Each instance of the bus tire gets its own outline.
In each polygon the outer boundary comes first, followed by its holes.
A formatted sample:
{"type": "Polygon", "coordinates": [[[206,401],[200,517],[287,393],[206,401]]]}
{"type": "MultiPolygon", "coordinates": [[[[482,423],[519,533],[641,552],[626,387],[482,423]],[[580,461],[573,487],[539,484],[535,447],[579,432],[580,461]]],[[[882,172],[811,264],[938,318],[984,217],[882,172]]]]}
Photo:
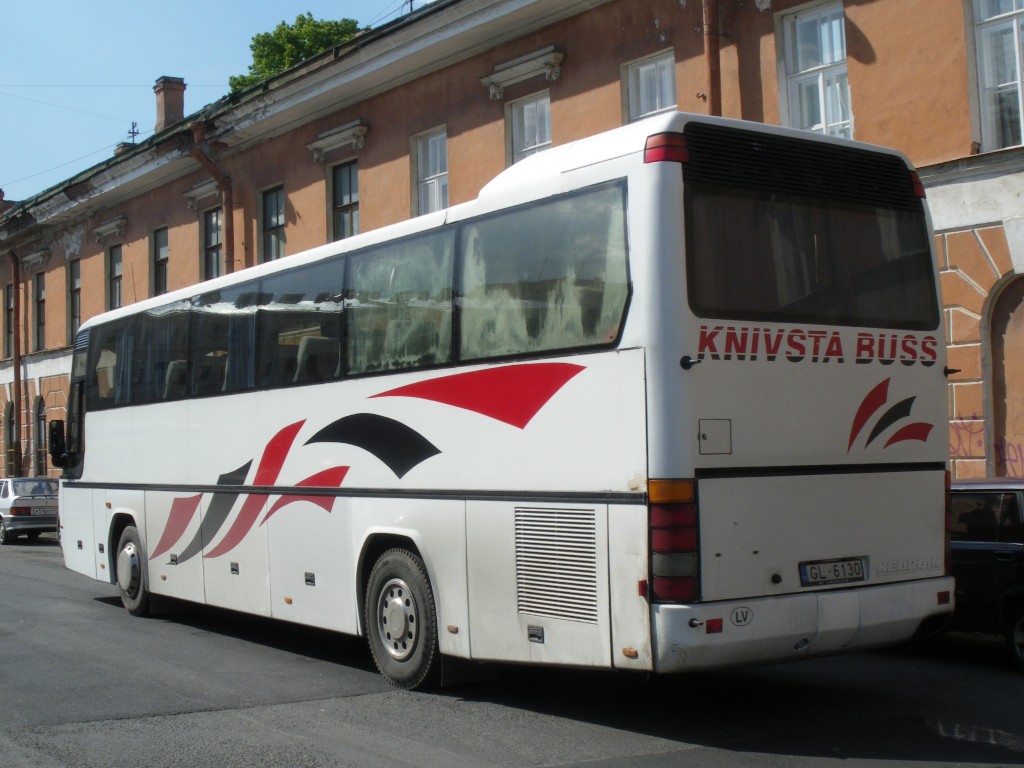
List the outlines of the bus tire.
{"type": "Polygon", "coordinates": [[[116,564],[116,579],[119,589],[121,602],[132,616],[141,616],[148,614],[149,598],[145,561],[138,531],[134,526],[127,526],[122,533],[118,545],[116,564]]]}
{"type": "Polygon", "coordinates": [[[1006,646],[1011,660],[1018,671],[1024,672],[1024,604],[1019,604],[1014,607],[1006,626],[1006,646]]]}
{"type": "Polygon", "coordinates": [[[411,690],[436,685],[440,672],[436,615],[433,594],[423,561],[416,555],[404,549],[392,549],[383,553],[373,566],[367,585],[365,604],[366,631],[372,656],[380,673],[394,686],[411,690]]]}

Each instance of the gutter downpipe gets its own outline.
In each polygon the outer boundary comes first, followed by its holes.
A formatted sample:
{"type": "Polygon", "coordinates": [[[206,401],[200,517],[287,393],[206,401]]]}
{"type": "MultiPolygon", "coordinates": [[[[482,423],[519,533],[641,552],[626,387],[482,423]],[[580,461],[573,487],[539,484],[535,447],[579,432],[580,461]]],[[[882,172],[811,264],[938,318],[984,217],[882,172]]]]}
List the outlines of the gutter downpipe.
{"type": "Polygon", "coordinates": [[[21,284],[20,269],[20,262],[15,252],[11,249],[8,253],[12,266],[12,279],[13,303],[12,314],[14,319],[11,330],[12,336],[12,367],[13,379],[12,384],[14,427],[15,443],[7,448],[12,452],[11,461],[11,467],[14,477],[23,475],[22,469],[21,432],[20,428],[22,397],[22,389],[20,341],[21,318],[20,305],[21,284]]]}
{"type": "Polygon", "coordinates": [[[205,135],[205,124],[197,122],[190,126],[193,138],[193,145],[189,150],[189,155],[195,159],[213,178],[221,194],[222,199],[224,240],[223,245],[223,258],[224,274],[231,274],[234,270],[234,237],[233,214],[233,190],[230,178],[215,164],[210,156],[210,148],[205,135]]]}
{"type": "Polygon", "coordinates": [[[719,25],[718,0],[703,0],[703,22],[705,57],[706,68],[708,83],[708,114],[714,116],[722,116],[721,99],[720,44],[718,29],[719,25]]]}

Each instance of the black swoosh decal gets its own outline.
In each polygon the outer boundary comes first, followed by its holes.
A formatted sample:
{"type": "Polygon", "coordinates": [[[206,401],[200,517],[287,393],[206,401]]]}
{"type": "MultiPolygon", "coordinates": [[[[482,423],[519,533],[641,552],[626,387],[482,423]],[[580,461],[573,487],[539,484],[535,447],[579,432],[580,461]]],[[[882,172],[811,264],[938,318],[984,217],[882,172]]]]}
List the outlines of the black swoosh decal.
{"type": "Polygon", "coordinates": [[[911,397],[896,404],[883,415],[872,431],[865,445],[870,445],[881,433],[901,419],[910,416],[912,406],[916,398],[911,397]]]}
{"type": "MultiPolygon", "coordinates": [[[[206,544],[210,543],[223,525],[240,494],[236,491],[226,493],[214,493],[206,513],[203,517],[200,528],[183,552],[178,555],[177,563],[180,564],[200,553],[206,544]]],[[[247,476],[252,463],[252,460],[232,472],[218,476],[217,486],[241,485],[247,476]]]]}
{"type": "Polygon", "coordinates": [[[335,421],[312,436],[306,443],[331,442],[353,445],[369,452],[385,464],[400,478],[418,464],[441,452],[422,435],[406,425],[390,418],[372,414],[355,414],[335,421]]]}

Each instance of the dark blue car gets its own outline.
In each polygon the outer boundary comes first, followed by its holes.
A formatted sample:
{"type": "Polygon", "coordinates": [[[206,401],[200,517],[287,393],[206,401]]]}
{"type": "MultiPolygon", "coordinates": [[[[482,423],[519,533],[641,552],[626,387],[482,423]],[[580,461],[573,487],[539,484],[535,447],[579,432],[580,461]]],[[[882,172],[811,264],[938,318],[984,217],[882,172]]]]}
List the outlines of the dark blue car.
{"type": "Polygon", "coordinates": [[[951,488],[951,561],[956,584],[956,609],[952,629],[1002,634],[1005,638],[1010,658],[1019,671],[1024,672],[1024,518],[1024,479],[994,478],[995,479],[957,481],[951,488]]]}

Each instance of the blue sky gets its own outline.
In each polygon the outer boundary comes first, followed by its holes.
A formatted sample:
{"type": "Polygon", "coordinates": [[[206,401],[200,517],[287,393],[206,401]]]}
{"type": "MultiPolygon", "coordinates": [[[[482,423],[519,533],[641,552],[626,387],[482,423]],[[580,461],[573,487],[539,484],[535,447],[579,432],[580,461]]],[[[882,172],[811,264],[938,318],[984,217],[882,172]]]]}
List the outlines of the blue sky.
{"type": "Polygon", "coordinates": [[[378,27],[408,10],[408,0],[181,0],[166,4],[147,0],[131,3],[120,0],[0,0],[0,186],[8,201],[26,199],[110,157],[116,144],[130,140],[129,131],[135,121],[141,141],[152,134],[155,118],[154,82],[161,76],[183,77],[186,83],[185,106],[186,116],[227,94],[229,76],[246,73],[251,59],[250,45],[252,37],[308,11],[317,19],[355,18],[362,26],[378,27]]]}

